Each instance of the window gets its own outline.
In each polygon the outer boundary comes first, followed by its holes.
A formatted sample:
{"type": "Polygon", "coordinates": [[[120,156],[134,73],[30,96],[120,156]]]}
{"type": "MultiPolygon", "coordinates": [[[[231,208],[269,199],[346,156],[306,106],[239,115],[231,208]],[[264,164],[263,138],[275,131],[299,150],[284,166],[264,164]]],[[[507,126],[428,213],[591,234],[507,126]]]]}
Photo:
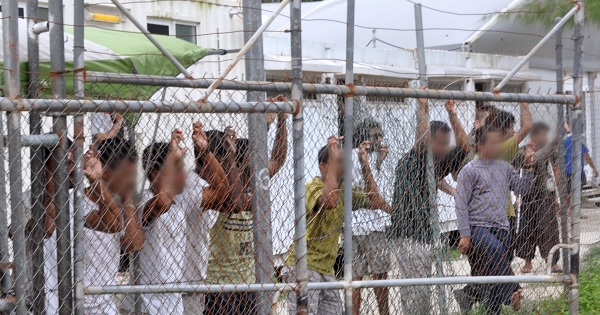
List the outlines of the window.
{"type": "Polygon", "coordinates": [[[196,44],[197,44],[196,31],[196,27],[191,25],[179,24],[175,24],[175,34],[177,38],[196,44]]]}
{"type": "Polygon", "coordinates": [[[178,38],[192,43],[197,44],[196,30],[197,26],[190,24],[184,24],[176,23],[172,21],[168,21],[164,21],[153,23],[147,23],[147,28],[150,33],[154,34],[163,35],[174,36],[178,38]]]}
{"type": "MultiPolygon", "coordinates": [[[[18,16],[19,18],[23,18],[25,17],[25,13],[24,8],[18,8],[18,16]]],[[[1,10],[1,5],[0,7],[0,12],[1,10]]]]}
{"type": "Polygon", "coordinates": [[[38,16],[39,20],[46,21],[50,20],[49,19],[49,13],[48,8],[40,7],[38,9],[38,16]]]}
{"type": "Polygon", "coordinates": [[[150,33],[160,35],[170,35],[169,32],[169,26],[160,24],[147,23],[147,29],[150,33]]]}

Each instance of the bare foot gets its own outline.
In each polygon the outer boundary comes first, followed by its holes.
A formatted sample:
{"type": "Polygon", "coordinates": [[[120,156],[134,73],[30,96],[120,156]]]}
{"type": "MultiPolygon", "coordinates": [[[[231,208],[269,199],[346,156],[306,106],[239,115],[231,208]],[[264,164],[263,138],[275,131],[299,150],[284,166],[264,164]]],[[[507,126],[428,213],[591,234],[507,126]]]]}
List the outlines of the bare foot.
{"type": "Polygon", "coordinates": [[[563,269],[558,265],[553,265],[551,268],[551,272],[554,273],[562,273],[563,271],[563,269]]]}
{"type": "Polygon", "coordinates": [[[518,311],[521,307],[522,305],[522,301],[524,298],[523,290],[522,289],[519,289],[515,292],[514,292],[510,299],[511,303],[511,307],[512,306],[514,311],[518,311]]]}

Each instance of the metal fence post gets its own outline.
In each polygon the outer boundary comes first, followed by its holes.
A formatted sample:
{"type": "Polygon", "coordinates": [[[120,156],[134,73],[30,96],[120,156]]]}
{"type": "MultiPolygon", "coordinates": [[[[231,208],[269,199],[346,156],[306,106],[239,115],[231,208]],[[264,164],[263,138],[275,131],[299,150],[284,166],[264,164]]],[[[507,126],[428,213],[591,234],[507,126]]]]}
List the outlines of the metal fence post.
{"type": "Polygon", "coordinates": [[[571,236],[570,243],[572,247],[570,263],[570,272],[572,277],[575,282],[571,284],[569,300],[569,314],[574,315],[579,313],[579,300],[580,234],[580,216],[582,177],[582,139],[584,122],[583,119],[583,110],[585,101],[585,97],[583,93],[583,47],[584,1],[579,1],[580,9],[575,16],[574,41],[573,91],[574,95],[579,98],[580,103],[572,107],[572,124],[573,128],[572,143],[572,178],[571,189],[572,193],[571,198],[571,236]]]}
{"type": "MultiPolygon", "coordinates": [[[[270,201],[268,163],[267,122],[265,114],[249,114],[248,118],[250,166],[253,176],[251,185],[253,194],[252,200],[254,231],[254,239],[256,283],[272,283],[274,273],[273,260],[270,201]]],[[[263,38],[261,35],[245,55],[245,66],[247,79],[265,81],[265,75],[263,53],[263,38]]],[[[253,34],[261,27],[262,21],[261,0],[243,0],[243,21],[245,42],[249,41],[253,34]]],[[[258,313],[265,314],[270,312],[271,295],[264,292],[257,292],[258,313]]],[[[247,101],[255,101],[264,100],[266,96],[264,92],[252,92],[247,95],[247,101]]]]}
{"type": "MultiPolygon", "coordinates": [[[[343,247],[344,249],[344,281],[351,284],[353,279],[352,272],[353,253],[352,234],[352,208],[353,164],[352,157],[353,120],[354,98],[352,94],[348,94],[345,99],[344,116],[343,127],[344,125],[344,152],[346,157],[344,161],[344,211],[343,247]]],[[[346,85],[353,85],[354,81],[354,38],[355,16],[355,0],[347,0],[346,54],[345,81],[346,85]]],[[[345,311],[347,315],[352,314],[353,308],[353,298],[352,300],[353,289],[351,285],[345,289],[345,311]]]]}
{"type": "MultiPolygon", "coordinates": [[[[427,165],[426,170],[429,192],[429,203],[432,207],[430,215],[430,222],[434,239],[433,247],[435,263],[436,273],[439,278],[444,276],[442,256],[441,231],[437,207],[437,188],[435,174],[433,155],[430,147],[427,148],[427,165]]],[[[419,74],[419,82],[422,88],[427,86],[427,71],[425,53],[425,48],[423,30],[422,9],[421,4],[414,4],[417,48],[417,54],[419,74]]],[[[439,305],[441,314],[448,314],[448,308],[446,298],[445,285],[438,285],[438,293],[439,305]]],[[[429,127],[429,112],[426,118],[429,127]]]]}
{"type": "MultiPolygon", "coordinates": [[[[53,118],[53,131],[59,138],[59,143],[52,152],[55,167],[53,177],[56,183],[56,190],[54,199],[56,211],[56,220],[58,273],[58,295],[60,303],[59,314],[64,315],[72,315],[73,307],[73,298],[72,291],[73,287],[72,270],[71,235],[71,227],[69,197],[69,183],[67,147],[67,117],[61,114],[53,118]]],[[[53,75],[50,82],[53,97],[59,99],[65,98],[66,93],[65,67],[63,13],[63,0],[54,0],[49,2],[50,32],[50,41],[51,71],[53,75]]]]}
{"type": "MultiPolygon", "coordinates": [[[[75,161],[74,172],[74,178],[73,203],[74,207],[73,252],[74,303],[73,307],[75,315],[84,315],[84,294],[83,281],[84,277],[83,254],[85,247],[82,240],[84,225],[84,216],[82,211],[84,192],[84,177],[83,173],[84,161],[84,114],[76,114],[74,117],[74,157],[75,161]]],[[[73,62],[74,74],[73,82],[75,98],[80,99],[85,99],[83,71],[85,65],[84,54],[85,50],[84,43],[84,15],[85,13],[84,0],[74,0],[74,58],[73,62]]]]}
{"type": "MultiPolygon", "coordinates": [[[[31,258],[33,266],[43,266],[45,260],[43,243],[45,235],[44,226],[45,207],[43,201],[45,197],[44,191],[45,183],[45,173],[43,155],[40,147],[31,147],[30,152],[31,206],[33,225],[29,242],[33,249],[31,258]]],[[[34,34],[28,35],[27,47],[28,71],[27,94],[29,98],[39,98],[39,43],[38,36],[34,34]]],[[[45,274],[43,270],[37,269],[32,275],[32,284],[33,314],[44,314],[45,310],[45,274]]],[[[38,19],[38,0],[28,0],[26,4],[26,8],[28,20],[27,25],[30,30],[38,19]]],[[[41,134],[41,115],[38,113],[29,113],[29,124],[30,134],[41,134]]]]}
{"type": "MultiPolygon", "coordinates": [[[[15,280],[14,287],[16,294],[17,302],[16,311],[17,315],[27,315],[26,296],[26,286],[28,279],[28,273],[26,253],[25,227],[22,198],[22,175],[21,134],[20,130],[21,116],[21,111],[11,111],[8,115],[8,145],[11,217],[15,280]]],[[[3,39],[5,78],[5,95],[11,99],[20,98],[20,80],[18,30],[18,1],[4,1],[2,5],[3,25],[3,39]]]]}
{"type": "MultiPolygon", "coordinates": [[[[567,214],[569,206],[567,202],[570,188],[567,187],[566,168],[564,159],[565,149],[563,143],[565,135],[563,125],[565,121],[565,104],[556,104],[557,116],[556,137],[560,140],[557,145],[560,158],[557,161],[559,173],[564,175],[559,178],[557,185],[559,189],[560,205],[560,210],[559,214],[560,222],[560,234],[561,243],[565,244],[569,244],[569,230],[567,214]]],[[[563,62],[562,53],[562,28],[555,33],[556,43],[556,94],[564,94],[563,62]]],[[[569,249],[565,248],[561,250],[564,274],[568,276],[569,270],[569,249]]],[[[569,286],[565,284],[564,293],[567,294],[569,286]]]]}
{"type": "Polygon", "coordinates": [[[295,233],[294,233],[296,264],[295,271],[297,286],[297,315],[303,315],[308,313],[307,268],[306,216],[305,195],[305,179],[304,150],[304,123],[302,103],[303,98],[302,49],[301,16],[301,0],[292,0],[290,8],[291,53],[292,85],[291,94],[292,100],[296,102],[297,107],[293,117],[293,152],[294,174],[294,193],[295,233]]]}

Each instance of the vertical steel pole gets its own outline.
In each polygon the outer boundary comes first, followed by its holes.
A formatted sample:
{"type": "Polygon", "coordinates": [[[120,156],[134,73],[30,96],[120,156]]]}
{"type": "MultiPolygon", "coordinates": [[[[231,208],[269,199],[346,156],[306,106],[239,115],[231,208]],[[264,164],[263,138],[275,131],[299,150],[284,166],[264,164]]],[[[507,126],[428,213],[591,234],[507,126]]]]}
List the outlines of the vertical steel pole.
{"type": "MultiPolygon", "coordinates": [[[[250,166],[253,176],[251,185],[253,193],[252,206],[254,213],[254,238],[256,283],[272,283],[274,272],[273,260],[270,201],[269,187],[267,122],[265,114],[249,114],[248,118],[250,166]]],[[[262,34],[245,55],[245,66],[246,76],[248,80],[264,81],[266,77],[264,69],[263,48],[263,39],[262,34]]],[[[243,0],[243,15],[244,37],[246,43],[262,25],[261,0],[243,0]]],[[[259,304],[259,314],[266,314],[270,312],[271,294],[264,292],[258,292],[256,297],[259,304]]],[[[248,92],[247,101],[256,101],[263,100],[267,97],[264,92],[248,92]]]]}
{"type": "MultiPolygon", "coordinates": [[[[69,183],[67,147],[67,120],[65,115],[58,115],[53,118],[53,132],[59,136],[59,143],[53,151],[53,157],[55,168],[53,176],[56,183],[55,201],[56,215],[57,248],[58,268],[58,297],[61,302],[58,314],[65,315],[73,314],[73,296],[72,292],[73,284],[72,274],[71,231],[71,225],[69,203],[69,183]]],[[[53,74],[51,78],[51,90],[54,98],[62,99],[66,98],[66,85],[65,72],[63,0],[54,0],[49,2],[49,12],[50,28],[49,32],[50,42],[51,71],[53,74]]]]}
{"type": "MultiPolygon", "coordinates": [[[[8,211],[6,187],[5,153],[4,141],[0,141],[0,262],[6,263],[9,262],[10,256],[9,254],[8,211]]],[[[10,272],[4,270],[0,270],[0,289],[6,292],[11,288],[10,272]]],[[[0,130],[4,131],[3,115],[0,115],[0,130]]]]}
{"type": "MultiPolygon", "coordinates": [[[[13,237],[13,249],[15,280],[14,288],[16,293],[17,302],[16,311],[17,315],[27,315],[26,296],[27,270],[26,245],[24,229],[25,224],[23,214],[22,191],[22,174],[21,135],[20,129],[21,117],[20,111],[8,112],[8,145],[11,217],[11,221],[13,237]]],[[[15,99],[20,97],[20,77],[18,31],[18,2],[11,0],[2,2],[3,28],[3,39],[5,78],[5,96],[15,99]]]]}
{"type": "Polygon", "coordinates": [[[575,16],[574,39],[573,93],[581,102],[572,108],[572,124],[573,128],[572,149],[572,172],[571,189],[572,193],[571,198],[571,243],[572,247],[570,265],[570,271],[571,275],[575,281],[571,286],[569,302],[569,314],[574,315],[579,313],[579,294],[580,240],[580,215],[582,179],[582,139],[584,122],[583,119],[583,112],[585,97],[583,90],[583,42],[584,38],[583,34],[584,18],[584,1],[579,1],[580,5],[580,9],[575,16]]]}
{"type": "MultiPolygon", "coordinates": [[[[558,184],[560,200],[560,209],[559,213],[561,237],[561,243],[566,244],[569,242],[568,220],[567,215],[569,206],[567,202],[570,188],[567,187],[566,167],[564,159],[565,149],[563,144],[563,140],[565,135],[563,125],[565,121],[565,104],[556,104],[557,118],[556,135],[559,140],[558,145],[559,158],[557,162],[560,176],[558,184]]],[[[562,53],[562,28],[555,33],[556,43],[556,94],[564,94],[563,62],[562,53]]],[[[562,262],[565,275],[569,274],[569,249],[566,248],[562,250],[562,262]]],[[[565,295],[568,291],[568,285],[565,285],[565,295]]]]}
{"type": "MultiPolygon", "coordinates": [[[[43,245],[45,236],[45,211],[44,202],[45,172],[42,152],[39,147],[31,147],[30,152],[31,206],[33,225],[31,233],[30,242],[33,249],[32,258],[32,266],[44,266],[44,249],[43,245]]],[[[34,34],[29,34],[27,43],[28,75],[27,93],[29,98],[39,98],[39,43],[38,36],[34,34]]],[[[32,270],[32,281],[31,285],[33,302],[33,314],[44,314],[45,310],[45,273],[41,269],[32,270]]],[[[27,0],[26,7],[28,21],[27,26],[30,30],[38,20],[38,0],[27,0]]],[[[41,114],[32,112],[29,114],[30,134],[41,134],[41,114]]]]}
{"type": "MultiPolygon", "coordinates": [[[[344,265],[344,280],[348,283],[352,283],[353,244],[352,243],[352,206],[353,164],[352,157],[354,96],[350,95],[346,95],[344,111],[344,119],[343,123],[344,129],[344,151],[346,158],[344,168],[344,227],[343,231],[344,265]]],[[[347,0],[346,56],[345,79],[346,85],[353,85],[354,81],[354,60],[355,38],[354,34],[355,22],[355,0],[347,0]]],[[[353,301],[352,297],[353,291],[352,286],[350,285],[345,291],[345,314],[349,315],[353,313],[353,301]]]]}
{"type": "Polygon", "coordinates": [[[291,56],[291,63],[292,85],[291,96],[298,106],[293,117],[293,143],[294,189],[295,229],[294,240],[295,244],[296,270],[295,268],[296,281],[298,286],[297,307],[297,315],[304,315],[308,313],[307,266],[306,218],[305,191],[304,138],[304,131],[303,110],[302,106],[303,98],[302,50],[301,15],[301,0],[292,0],[290,8],[291,56]]]}
{"type": "MultiPolygon", "coordinates": [[[[31,172],[30,176],[31,180],[31,216],[33,221],[33,225],[28,246],[32,246],[33,252],[31,259],[32,261],[32,266],[44,266],[44,239],[45,233],[44,228],[45,224],[44,219],[46,211],[43,201],[45,197],[44,190],[45,182],[45,176],[43,155],[40,147],[31,147],[28,152],[31,157],[31,172]]],[[[40,64],[40,56],[38,36],[35,34],[30,34],[27,38],[27,94],[29,98],[39,98],[40,64]]],[[[44,289],[44,285],[35,285],[30,287],[33,299],[33,314],[44,314],[46,306],[44,289]]],[[[30,29],[38,22],[38,0],[27,0],[27,28],[30,29]]],[[[40,114],[32,112],[29,115],[29,134],[41,134],[42,130],[42,120],[40,114]]],[[[46,280],[44,269],[32,270],[32,283],[44,284],[46,280]]]]}
{"type": "MultiPolygon", "coordinates": [[[[432,152],[430,147],[428,147],[427,156],[427,162],[426,173],[428,182],[429,194],[429,203],[431,207],[430,218],[430,225],[433,230],[432,234],[434,238],[434,253],[436,274],[438,278],[444,276],[442,256],[441,231],[437,208],[437,189],[433,157],[432,152]]],[[[421,4],[414,4],[415,19],[417,50],[417,56],[419,75],[419,83],[421,87],[427,86],[427,70],[425,54],[425,48],[423,30],[422,8],[421,4]]],[[[438,285],[438,294],[440,314],[448,314],[448,308],[445,289],[445,285],[438,285]]],[[[428,126],[429,124],[429,112],[426,118],[428,126]]],[[[421,124],[417,121],[417,125],[421,124]]],[[[418,101],[416,106],[419,106],[418,101]]]]}
{"type": "MultiPolygon", "coordinates": [[[[590,126],[589,130],[591,131],[591,154],[595,165],[599,165],[600,161],[600,117],[599,113],[595,110],[591,110],[588,112],[586,108],[585,112],[590,114],[590,126]]],[[[595,82],[597,74],[594,70],[588,73],[588,85],[589,101],[588,108],[594,109],[596,105],[596,100],[595,82]]]]}
{"type": "MultiPolygon", "coordinates": [[[[83,173],[84,157],[84,114],[78,114],[74,116],[74,157],[75,161],[74,174],[74,186],[73,195],[74,201],[73,256],[74,302],[73,308],[76,315],[84,315],[84,295],[83,280],[84,276],[83,255],[85,249],[85,245],[82,240],[84,225],[83,203],[84,191],[84,177],[83,173]]],[[[77,99],[85,99],[83,71],[85,65],[84,54],[85,50],[84,43],[84,19],[85,9],[84,0],[74,0],[74,58],[73,62],[74,74],[73,82],[74,88],[74,94],[77,99]]]]}

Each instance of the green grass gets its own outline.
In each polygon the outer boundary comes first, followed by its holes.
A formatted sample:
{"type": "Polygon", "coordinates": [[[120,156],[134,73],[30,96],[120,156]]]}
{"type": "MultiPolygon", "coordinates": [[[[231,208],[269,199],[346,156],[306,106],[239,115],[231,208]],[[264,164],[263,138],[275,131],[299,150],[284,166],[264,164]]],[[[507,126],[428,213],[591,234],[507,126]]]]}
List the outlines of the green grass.
{"type": "MultiPolygon", "coordinates": [[[[590,250],[583,260],[584,264],[580,276],[580,292],[579,314],[584,315],[593,315],[600,314],[600,245],[599,245],[590,249],[590,250]]],[[[561,297],[559,298],[549,298],[533,301],[529,300],[525,300],[521,309],[519,312],[515,312],[509,307],[503,308],[503,314],[508,314],[512,315],[521,314],[546,314],[551,315],[568,314],[568,301],[567,297],[561,297]]],[[[475,309],[470,315],[484,315],[483,309],[475,309]]]]}

